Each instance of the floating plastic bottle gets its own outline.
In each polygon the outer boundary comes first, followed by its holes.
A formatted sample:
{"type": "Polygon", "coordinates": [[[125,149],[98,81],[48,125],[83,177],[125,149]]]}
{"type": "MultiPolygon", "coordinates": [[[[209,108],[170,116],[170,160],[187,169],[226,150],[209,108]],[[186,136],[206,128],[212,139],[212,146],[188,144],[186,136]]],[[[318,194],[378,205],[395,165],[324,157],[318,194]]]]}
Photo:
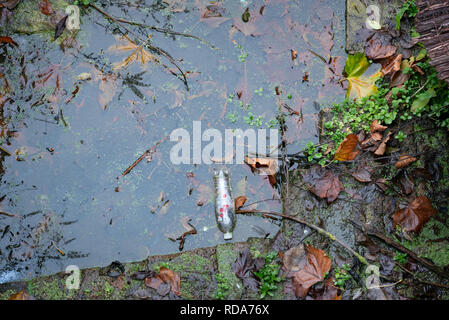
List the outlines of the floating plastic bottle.
{"type": "Polygon", "coordinates": [[[236,223],[236,218],[234,210],[234,202],[232,198],[231,191],[231,186],[230,182],[229,173],[227,169],[222,169],[218,170],[218,171],[214,169],[214,174],[213,178],[215,187],[215,214],[217,225],[219,230],[224,233],[224,239],[228,240],[232,239],[233,235],[232,233],[236,223]]]}

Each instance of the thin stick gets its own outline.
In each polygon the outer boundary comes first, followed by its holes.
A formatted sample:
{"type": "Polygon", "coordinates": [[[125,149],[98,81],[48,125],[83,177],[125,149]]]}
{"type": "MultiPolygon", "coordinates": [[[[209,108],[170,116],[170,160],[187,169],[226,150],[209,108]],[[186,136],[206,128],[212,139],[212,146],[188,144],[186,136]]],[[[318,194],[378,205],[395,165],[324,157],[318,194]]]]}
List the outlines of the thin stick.
{"type": "MultiPolygon", "coordinates": [[[[177,64],[171,55],[169,54],[164,50],[160,48],[156,47],[152,45],[146,40],[125,26],[121,25],[127,32],[133,35],[137,38],[143,43],[152,51],[157,54],[164,56],[176,67],[181,74],[183,78],[184,79],[181,79],[186,87],[186,90],[189,91],[188,82],[187,84],[187,79],[184,72],[182,70],[177,64]]],[[[120,21],[116,18],[110,15],[93,4],[91,2],[89,5],[97,11],[102,14],[109,19],[115,21],[115,22],[120,23],[120,21]]],[[[172,74],[177,75],[173,72],[172,72],[167,68],[172,74]]]]}
{"type": "Polygon", "coordinates": [[[62,256],[65,256],[65,252],[58,248],[54,242],[52,240],[51,242],[52,244],[62,256]]]}
{"type": "Polygon", "coordinates": [[[7,150],[0,146],[0,150],[7,154],[9,156],[11,156],[11,153],[7,151],[7,150]]]}
{"type": "Polygon", "coordinates": [[[389,238],[382,234],[371,229],[367,228],[367,226],[362,226],[351,220],[347,220],[351,223],[358,229],[364,233],[369,236],[375,237],[383,241],[387,244],[408,255],[414,260],[418,262],[426,267],[430,270],[443,277],[449,278],[449,274],[448,274],[443,270],[431,262],[425,259],[421,258],[412,251],[389,238]]]}
{"type": "Polygon", "coordinates": [[[4,215],[10,217],[21,217],[20,215],[8,213],[6,212],[0,211],[0,215],[4,215]]]}
{"type": "Polygon", "coordinates": [[[356,257],[357,257],[360,262],[366,265],[369,265],[366,259],[349,247],[344,243],[333,235],[327,231],[313,224],[301,219],[287,215],[269,211],[247,210],[236,210],[236,214],[250,214],[259,213],[272,215],[281,217],[287,219],[292,220],[305,225],[315,230],[319,233],[338,243],[356,257]]]}
{"type": "Polygon", "coordinates": [[[121,176],[122,177],[126,175],[141,161],[148,155],[149,155],[154,152],[157,146],[168,138],[168,136],[166,136],[155,144],[152,148],[147,150],[122,173],[121,176]]]}
{"type": "Polygon", "coordinates": [[[217,48],[213,45],[207,41],[197,36],[190,34],[174,31],[167,29],[154,26],[148,25],[134,21],[132,21],[120,18],[114,17],[108,14],[99,8],[92,4],[91,5],[92,7],[109,18],[118,22],[137,26],[150,29],[154,31],[167,34],[178,35],[180,36],[192,38],[198,40],[203,43],[209,46],[213,49],[217,50],[217,48]]]}

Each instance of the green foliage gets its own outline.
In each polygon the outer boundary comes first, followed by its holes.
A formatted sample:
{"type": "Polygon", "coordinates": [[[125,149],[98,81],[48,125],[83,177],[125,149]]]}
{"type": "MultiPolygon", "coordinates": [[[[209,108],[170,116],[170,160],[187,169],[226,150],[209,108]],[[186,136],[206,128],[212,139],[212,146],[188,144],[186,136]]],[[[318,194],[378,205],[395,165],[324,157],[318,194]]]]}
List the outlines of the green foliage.
{"type": "Polygon", "coordinates": [[[397,13],[395,17],[397,30],[400,30],[400,23],[404,15],[406,14],[411,18],[416,16],[418,12],[418,8],[416,7],[415,2],[414,0],[410,0],[406,2],[405,2],[402,7],[397,13]]]}
{"type": "Polygon", "coordinates": [[[351,268],[349,264],[344,264],[343,263],[342,268],[337,267],[336,269],[334,285],[339,288],[342,289],[344,288],[345,282],[351,278],[351,275],[347,272],[349,272],[351,268]]]}
{"type": "Polygon", "coordinates": [[[406,264],[408,260],[407,255],[406,253],[396,252],[395,257],[394,255],[393,260],[403,265],[404,264],[406,264]]]}
{"type": "Polygon", "coordinates": [[[226,299],[228,295],[228,291],[230,288],[230,287],[226,278],[221,274],[215,274],[215,276],[217,283],[217,289],[216,298],[220,300],[226,299]]]}
{"type": "Polygon", "coordinates": [[[401,131],[399,131],[395,136],[395,138],[399,140],[399,142],[401,142],[408,136],[405,134],[401,131]]]}
{"type": "Polygon", "coordinates": [[[74,5],[82,5],[87,6],[91,3],[95,2],[95,0],[75,0],[74,3],[74,5]]]}
{"type": "Polygon", "coordinates": [[[260,293],[260,298],[263,299],[266,295],[273,296],[275,291],[277,290],[277,285],[282,279],[278,276],[280,267],[275,261],[278,255],[279,254],[275,251],[268,253],[265,257],[265,266],[258,271],[253,273],[261,280],[261,285],[259,289],[260,293]]]}

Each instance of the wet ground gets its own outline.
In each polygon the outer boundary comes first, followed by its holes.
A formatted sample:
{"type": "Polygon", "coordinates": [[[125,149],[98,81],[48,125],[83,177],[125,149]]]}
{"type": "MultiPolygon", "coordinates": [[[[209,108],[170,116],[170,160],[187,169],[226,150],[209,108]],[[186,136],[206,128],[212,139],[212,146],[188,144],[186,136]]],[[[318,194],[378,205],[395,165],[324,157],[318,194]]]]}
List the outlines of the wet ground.
{"type": "MultiPolygon", "coordinates": [[[[260,1],[226,1],[213,6],[207,1],[165,1],[149,5],[142,1],[97,1],[98,5],[114,16],[198,36],[212,44],[216,49],[195,39],[168,35],[132,26],[127,26],[144,39],[152,34],[151,43],[168,52],[186,74],[188,91],[184,82],[170,73],[161,64],[132,62],[123,67],[117,67],[132,51],[122,49],[127,42],[123,40],[117,26],[92,9],[84,12],[74,48],[65,50],[42,34],[11,35],[19,47],[2,46],[1,51],[2,95],[9,99],[3,104],[1,146],[11,154],[3,157],[0,195],[2,211],[23,217],[0,215],[0,270],[19,272],[4,281],[58,272],[73,264],[83,267],[108,265],[112,261],[139,261],[150,255],[178,252],[178,243],[169,240],[183,233],[186,219],[190,218],[198,233],[187,238],[184,250],[215,245],[225,242],[215,225],[213,210],[212,165],[173,165],[169,156],[173,142],[163,141],[150,161],[143,161],[124,177],[117,179],[139,156],[177,128],[183,128],[192,133],[193,120],[202,120],[202,129],[215,128],[223,132],[225,128],[279,128],[274,121],[280,104],[288,104],[287,134],[288,152],[296,152],[309,141],[318,142],[317,116],[321,107],[344,98],[344,91],[333,76],[335,70],[341,71],[345,60],[344,45],[344,23],[345,1],[279,1],[266,2],[260,1]],[[91,80],[79,80],[84,72],[90,74],[91,80]]],[[[249,203],[267,199],[275,199],[259,203],[257,209],[280,211],[279,190],[272,187],[266,177],[253,174],[247,165],[229,165],[234,196],[246,195],[249,203]]],[[[245,241],[248,237],[274,235],[280,227],[271,221],[249,216],[239,216],[233,241],[245,241]]],[[[177,72],[166,58],[160,62],[177,72]]]]}

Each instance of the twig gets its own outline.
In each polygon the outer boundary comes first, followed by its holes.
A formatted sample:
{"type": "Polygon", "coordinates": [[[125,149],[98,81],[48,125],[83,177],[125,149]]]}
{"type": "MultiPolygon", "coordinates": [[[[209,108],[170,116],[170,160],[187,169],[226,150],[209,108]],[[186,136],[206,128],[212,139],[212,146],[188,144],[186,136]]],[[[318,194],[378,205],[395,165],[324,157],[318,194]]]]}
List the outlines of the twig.
{"type": "Polygon", "coordinates": [[[413,278],[413,280],[415,280],[421,283],[427,284],[429,285],[447,289],[449,289],[449,285],[442,284],[428,281],[418,278],[416,274],[410,271],[403,266],[397,262],[396,261],[396,265],[404,271],[411,275],[413,278]]]}
{"type": "MultiPolygon", "coordinates": [[[[158,47],[156,47],[152,45],[146,40],[125,26],[121,25],[127,32],[133,35],[143,43],[153,52],[159,55],[161,55],[167,58],[170,62],[172,64],[176,67],[181,74],[183,79],[180,79],[184,84],[186,88],[187,92],[189,89],[186,76],[185,74],[175,61],[171,55],[169,54],[164,50],[158,47]]],[[[102,14],[109,19],[114,21],[118,23],[123,23],[116,18],[110,15],[93,4],[91,2],[89,5],[97,11],[102,14]]],[[[167,68],[172,74],[177,76],[174,72],[170,71],[171,70],[167,68]]]]}
{"type": "Polygon", "coordinates": [[[61,250],[61,249],[57,247],[55,243],[52,241],[51,242],[52,244],[62,256],[65,256],[65,252],[61,250]]]}
{"type": "Polygon", "coordinates": [[[7,154],[9,156],[11,156],[11,153],[7,151],[7,150],[0,146],[0,150],[7,154]]]}
{"type": "Polygon", "coordinates": [[[360,262],[368,266],[368,263],[366,259],[349,247],[344,243],[332,234],[325,230],[313,224],[301,219],[287,215],[275,212],[268,211],[248,210],[236,210],[236,214],[250,214],[259,213],[277,216],[287,219],[292,220],[305,225],[312,229],[316,230],[319,233],[338,243],[356,257],[357,257],[360,262]]]}
{"type": "Polygon", "coordinates": [[[192,229],[185,232],[179,237],[175,240],[179,240],[180,242],[179,247],[179,251],[182,251],[184,246],[185,241],[185,237],[188,235],[193,234],[197,234],[197,231],[195,227],[190,223],[191,219],[190,218],[188,222],[187,220],[187,223],[191,228],[192,229]]]}
{"type": "Polygon", "coordinates": [[[114,17],[108,14],[99,8],[92,4],[91,5],[92,7],[109,18],[118,22],[119,22],[132,25],[150,29],[154,31],[166,34],[170,34],[175,35],[192,38],[198,40],[203,43],[209,46],[213,49],[217,50],[217,48],[213,45],[207,41],[197,36],[190,34],[174,31],[167,29],[149,25],[144,24],[139,22],[127,20],[125,19],[114,17]]]}
{"type": "Polygon", "coordinates": [[[21,218],[21,216],[16,214],[7,213],[7,212],[0,211],[0,215],[4,215],[10,217],[17,217],[21,218]]]}
{"type": "Polygon", "coordinates": [[[364,233],[369,236],[375,237],[383,241],[387,244],[402,252],[406,253],[408,255],[414,260],[418,262],[426,267],[430,270],[443,277],[449,278],[449,274],[448,274],[443,270],[431,262],[425,259],[421,258],[412,251],[391,239],[382,234],[367,227],[366,225],[362,226],[351,220],[347,220],[352,224],[358,229],[364,233]]]}
{"type": "Polygon", "coordinates": [[[122,177],[126,175],[141,161],[148,155],[151,155],[155,150],[157,146],[168,138],[168,136],[166,136],[155,144],[152,148],[147,150],[135,161],[121,174],[121,178],[122,177]]]}

